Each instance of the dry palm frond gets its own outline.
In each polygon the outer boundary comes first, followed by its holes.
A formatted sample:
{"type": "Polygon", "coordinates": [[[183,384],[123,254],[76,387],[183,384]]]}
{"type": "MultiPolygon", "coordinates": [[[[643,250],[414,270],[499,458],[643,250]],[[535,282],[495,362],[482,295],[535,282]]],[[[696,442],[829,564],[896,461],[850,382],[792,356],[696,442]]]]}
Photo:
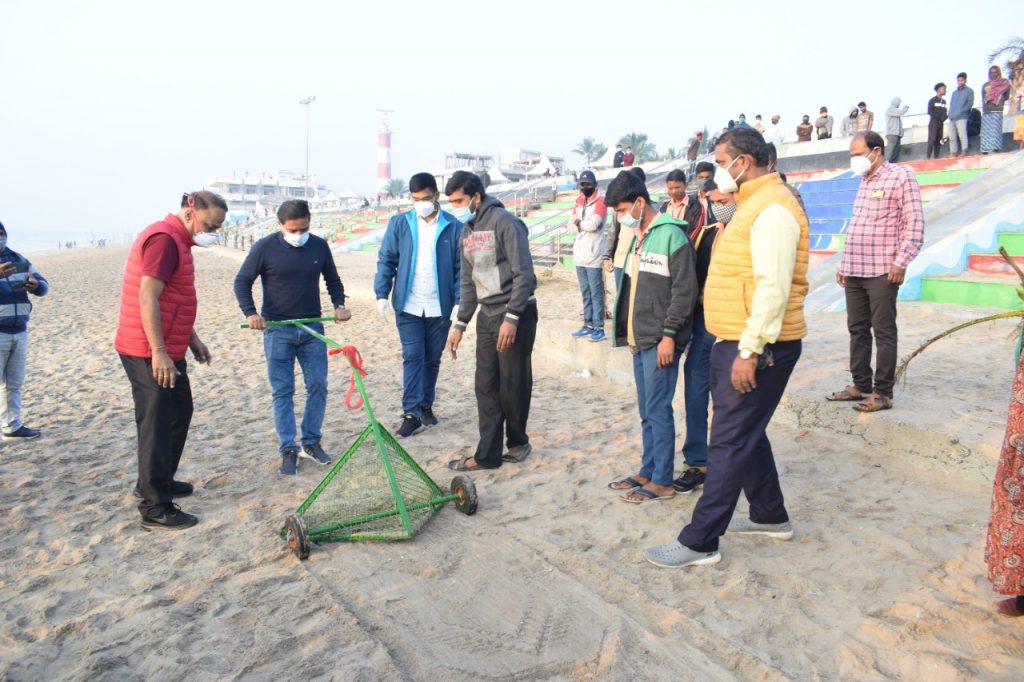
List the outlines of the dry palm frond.
{"type": "MultiPolygon", "coordinates": [[[[958,331],[980,324],[997,320],[1018,317],[1024,318],[1024,314],[1024,310],[1015,310],[979,318],[953,327],[933,337],[920,346],[903,360],[898,367],[895,374],[895,380],[900,381],[904,376],[910,361],[922,352],[933,343],[958,331]]],[[[1004,247],[999,247],[999,253],[1015,272],[1024,285],[1024,271],[1008,253],[1004,247]]],[[[1024,320],[1017,326],[1017,335],[1024,333],[1024,320]]],[[[1024,300],[1024,289],[1018,287],[1017,291],[1018,297],[1024,300]]]]}

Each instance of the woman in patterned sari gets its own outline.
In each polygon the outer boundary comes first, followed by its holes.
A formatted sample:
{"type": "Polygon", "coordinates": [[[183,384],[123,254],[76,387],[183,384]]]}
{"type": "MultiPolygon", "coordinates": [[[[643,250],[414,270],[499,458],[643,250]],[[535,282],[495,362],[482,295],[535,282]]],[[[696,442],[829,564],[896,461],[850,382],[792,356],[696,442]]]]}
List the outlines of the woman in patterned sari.
{"type": "Polygon", "coordinates": [[[1008,79],[1003,78],[1000,67],[993,65],[989,70],[989,79],[982,88],[983,111],[980,149],[983,154],[1001,151],[1003,146],[1003,113],[1004,105],[1009,95],[1010,83],[1008,79]]]}
{"type": "Polygon", "coordinates": [[[996,592],[1011,597],[996,604],[999,612],[1008,616],[1024,616],[1024,356],[1022,356],[1013,385],[1013,398],[1010,404],[1004,441],[999,462],[996,468],[990,518],[985,553],[989,578],[996,592]]]}

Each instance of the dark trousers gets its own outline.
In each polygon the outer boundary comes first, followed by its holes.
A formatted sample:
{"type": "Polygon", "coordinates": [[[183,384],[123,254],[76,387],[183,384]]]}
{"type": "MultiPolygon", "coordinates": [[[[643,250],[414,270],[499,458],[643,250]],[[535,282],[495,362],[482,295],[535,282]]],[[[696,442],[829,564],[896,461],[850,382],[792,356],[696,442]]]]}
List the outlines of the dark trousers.
{"type": "Polygon", "coordinates": [[[170,488],[184,448],[193,411],[193,403],[185,360],[176,362],[175,366],[179,373],[173,388],[161,388],[152,375],[151,358],[120,355],[121,360],[132,387],[137,429],[138,485],[144,499],[139,505],[140,513],[158,513],[172,501],[170,488]]]}
{"type": "Polygon", "coordinates": [[[416,316],[400,311],[395,318],[402,346],[403,366],[403,387],[402,408],[404,413],[421,417],[423,408],[432,408],[435,398],[437,380],[448,331],[451,325],[450,319],[443,317],[416,316]]]}
{"type": "Polygon", "coordinates": [[[737,341],[723,341],[714,345],[711,354],[711,390],[714,407],[709,444],[708,468],[703,493],[694,510],[691,521],[678,536],[679,542],[698,553],[718,550],[719,539],[727,529],[742,489],[750,505],[750,519],[757,523],[782,523],[788,520],[771,446],[765,432],[801,353],[802,344],[799,340],[766,345],[773,355],[773,365],[756,372],[756,389],[746,394],[736,391],[731,384],[732,365],[737,356],[737,341]]]}
{"type": "Polygon", "coordinates": [[[887,147],[886,152],[887,161],[894,163],[899,161],[901,149],[901,137],[894,135],[886,135],[886,143],[887,147]]]}
{"type": "Polygon", "coordinates": [[[531,303],[520,317],[514,345],[500,354],[496,349],[499,329],[505,318],[503,313],[489,316],[481,311],[477,317],[475,391],[477,400],[480,440],[475,455],[476,462],[483,468],[499,468],[501,464],[503,438],[509,448],[527,444],[529,440],[526,431],[532,393],[532,351],[535,339],[538,316],[536,304],[531,303]]]}
{"type": "Polygon", "coordinates": [[[848,328],[850,336],[850,368],[854,385],[862,393],[875,393],[892,398],[897,358],[897,341],[896,304],[899,286],[888,282],[886,274],[871,278],[847,277],[845,289],[848,328]],[[877,352],[874,378],[872,382],[872,339],[877,352]]]}
{"type": "Polygon", "coordinates": [[[942,137],[944,126],[944,122],[937,119],[931,118],[929,121],[928,141],[927,145],[926,158],[939,158],[942,137]]]}

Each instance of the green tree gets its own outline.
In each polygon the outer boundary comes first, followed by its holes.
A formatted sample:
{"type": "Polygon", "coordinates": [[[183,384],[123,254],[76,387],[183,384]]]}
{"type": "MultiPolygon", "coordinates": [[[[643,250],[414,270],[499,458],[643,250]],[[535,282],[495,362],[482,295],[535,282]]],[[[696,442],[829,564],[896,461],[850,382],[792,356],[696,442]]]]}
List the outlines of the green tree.
{"type": "Polygon", "coordinates": [[[406,183],[404,179],[398,178],[392,178],[387,185],[387,190],[392,196],[397,198],[402,196],[402,195],[406,190],[406,183]]]}
{"type": "Polygon", "coordinates": [[[619,142],[624,149],[631,146],[637,162],[641,163],[658,160],[658,156],[655,145],[648,141],[648,136],[642,133],[630,132],[620,138],[619,142]]]}
{"type": "Polygon", "coordinates": [[[599,159],[607,152],[607,146],[595,141],[594,138],[586,137],[573,149],[573,152],[579,154],[585,158],[587,166],[599,159]]]}
{"type": "Polygon", "coordinates": [[[669,147],[662,159],[662,160],[666,161],[674,160],[679,152],[673,147],[669,147]]]}

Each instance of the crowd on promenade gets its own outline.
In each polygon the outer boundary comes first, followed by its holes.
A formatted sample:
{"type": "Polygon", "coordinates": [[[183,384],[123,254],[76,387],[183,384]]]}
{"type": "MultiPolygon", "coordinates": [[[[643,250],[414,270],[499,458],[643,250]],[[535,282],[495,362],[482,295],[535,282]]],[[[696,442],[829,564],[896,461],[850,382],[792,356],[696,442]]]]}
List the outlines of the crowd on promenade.
{"type": "MultiPolygon", "coordinates": [[[[635,472],[607,483],[609,491],[631,505],[663,502],[703,489],[689,519],[675,539],[645,551],[646,560],[659,567],[680,568],[718,563],[720,537],[757,535],[786,541],[794,535],[767,429],[803,351],[810,228],[801,197],[776,170],[776,147],[752,126],[736,126],[719,137],[712,162],[696,165],[694,193],[683,170],[668,174],[666,201],[654,203],[640,167],[622,169],[601,194],[594,173],[583,172],[570,224],[578,232],[574,253],[584,312],[583,325],[572,334],[582,342],[609,342],[631,355],[641,433],[639,462],[622,461],[635,472]],[[684,468],[676,473],[676,422],[672,402],[682,366],[685,398],[684,468]],[[615,289],[610,329],[605,332],[605,273],[614,273],[615,289]],[[741,492],[750,503],[749,518],[732,518],[741,492]]],[[[433,412],[442,353],[457,357],[466,328],[475,323],[475,377],[479,438],[471,454],[448,462],[453,471],[485,471],[522,462],[533,454],[528,426],[533,385],[532,353],[538,325],[537,288],[527,229],[472,173],[457,171],[442,190],[430,173],[416,173],[408,183],[414,208],[394,215],[385,231],[373,284],[379,316],[395,319],[403,360],[402,416],[394,435],[409,439],[447,418],[433,412]]],[[[144,529],[184,530],[200,522],[176,503],[194,492],[192,484],[175,478],[187,441],[193,406],[186,355],[203,364],[212,356],[194,328],[198,310],[192,248],[216,244],[229,207],[211,191],[184,194],[178,209],[143,230],[132,245],[125,268],[115,345],[131,388],[137,428],[138,481],[134,491],[144,529]]],[[[325,343],[281,321],[321,317],[320,286],[325,283],[335,321],[350,320],[344,288],[327,242],[309,232],[310,210],[306,201],[289,200],[277,209],[279,230],[253,243],[234,281],[234,295],[250,329],[262,332],[282,476],[295,476],[302,458],[323,467],[334,460],[321,444],[327,389],[325,343]],[[295,422],[296,362],[307,394],[300,425],[295,422]],[[258,310],[251,292],[259,279],[263,304],[258,310]]],[[[886,160],[886,139],[870,130],[853,135],[849,148],[851,170],[862,178],[836,280],[846,293],[850,383],[826,397],[865,413],[893,408],[897,342],[896,299],[908,266],[922,248],[925,227],[919,187],[912,171],[886,160]]],[[[1020,365],[1003,454],[997,473],[986,555],[995,590],[1010,597],[998,606],[1007,615],[1024,615],[1024,460],[1017,446],[1024,433],[1024,364],[1020,365]]],[[[6,246],[6,231],[0,226],[0,372],[3,378],[0,422],[4,440],[33,439],[42,434],[19,421],[31,295],[46,295],[47,281],[28,261],[6,246]]]]}

